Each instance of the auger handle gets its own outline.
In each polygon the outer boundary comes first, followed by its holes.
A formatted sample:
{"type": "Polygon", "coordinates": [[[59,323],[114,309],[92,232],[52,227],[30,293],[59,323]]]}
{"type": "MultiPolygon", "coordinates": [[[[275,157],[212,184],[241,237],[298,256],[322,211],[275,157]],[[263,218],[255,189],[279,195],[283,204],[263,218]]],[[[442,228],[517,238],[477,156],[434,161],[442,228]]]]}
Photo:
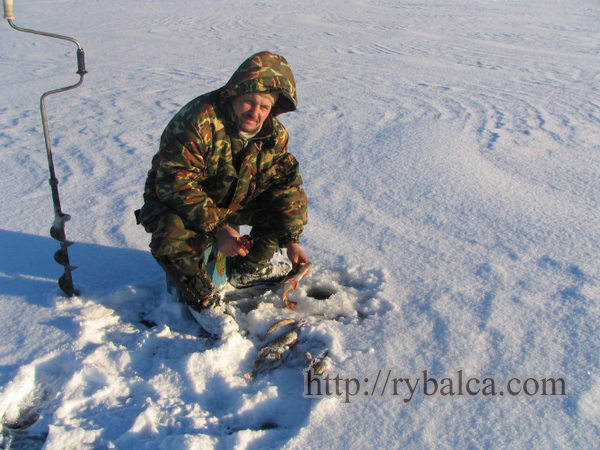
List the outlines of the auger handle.
{"type": "Polygon", "coordinates": [[[10,20],[14,19],[13,6],[13,1],[11,0],[3,0],[4,12],[4,18],[8,20],[10,20]]]}
{"type": "Polygon", "coordinates": [[[81,76],[85,75],[87,72],[85,68],[85,54],[82,48],[80,46],[77,51],[77,60],[78,70],[79,71],[75,72],[81,76]]]}

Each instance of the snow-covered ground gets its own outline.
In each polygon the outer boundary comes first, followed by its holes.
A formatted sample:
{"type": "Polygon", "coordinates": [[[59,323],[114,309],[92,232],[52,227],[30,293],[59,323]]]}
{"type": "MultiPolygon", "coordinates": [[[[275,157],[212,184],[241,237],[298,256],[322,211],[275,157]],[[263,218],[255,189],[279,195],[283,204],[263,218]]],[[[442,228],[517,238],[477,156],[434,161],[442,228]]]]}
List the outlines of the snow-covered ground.
{"type": "Polygon", "coordinates": [[[65,298],[55,283],[63,269],[52,260],[59,244],[48,236],[53,214],[38,103],[41,92],[76,82],[75,46],[69,43],[17,32],[5,22],[0,26],[0,160],[2,164],[0,216],[0,415],[3,425],[1,448],[259,448],[596,447],[600,441],[600,213],[600,6],[596,0],[317,1],[85,0],[15,0],[15,25],[75,36],[85,49],[88,74],[81,88],[47,98],[49,123],[63,210],[73,216],[66,229],[79,297],[65,298]],[[277,292],[265,292],[258,307],[238,317],[251,333],[214,345],[199,337],[193,319],[166,293],[163,275],[146,248],[150,238],[134,223],[133,210],[140,206],[144,180],[160,135],[169,118],[191,98],[221,86],[247,56],[262,49],[280,53],[290,61],[298,85],[299,109],[281,118],[291,134],[290,150],[300,161],[311,208],[303,243],[315,266],[313,275],[292,295],[299,304],[294,313],[281,309],[277,292]],[[305,380],[298,357],[283,368],[248,382],[262,332],[282,317],[309,318],[302,332],[304,343],[329,350],[329,375],[320,398],[304,398],[305,380]],[[551,396],[549,379],[557,381],[551,396]]]}

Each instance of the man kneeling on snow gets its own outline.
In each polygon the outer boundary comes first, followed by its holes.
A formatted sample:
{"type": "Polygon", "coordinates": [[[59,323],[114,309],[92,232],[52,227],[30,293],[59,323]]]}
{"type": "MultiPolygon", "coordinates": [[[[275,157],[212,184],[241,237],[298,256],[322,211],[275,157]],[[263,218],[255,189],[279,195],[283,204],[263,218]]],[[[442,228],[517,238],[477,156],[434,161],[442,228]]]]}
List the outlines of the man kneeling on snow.
{"type": "Polygon", "coordinates": [[[270,259],[278,248],[286,248],[288,257],[294,266],[308,262],[308,258],[298,243],[307,219],[307,202],[297,160],[287,151],[289,134],[275,116],[296,109],[295,79],[284,57],[263,51],[250,57],[240,66],[224,87],[196,98],[182,108],[172,119],[162,134],[159,152],[154,156],[145,186],[143,208],[136,212],[140,222],[152,236],[150,247],[154,257],[177,288],[179,298],[188,305],[195,318],[208,333],[222,336],[236,329],[237,325],[220,299],[204,266],[203,253],[216,241],[221,252],[227,256],[236,258],[230,283],[236,287],[244,287],[264,281],[283,278],[291,268],[289,264],[273,264],[270,259]],[[251,225],[252,248],[248,250],[243,246],[236,227],[240,225],[251,225]]]}

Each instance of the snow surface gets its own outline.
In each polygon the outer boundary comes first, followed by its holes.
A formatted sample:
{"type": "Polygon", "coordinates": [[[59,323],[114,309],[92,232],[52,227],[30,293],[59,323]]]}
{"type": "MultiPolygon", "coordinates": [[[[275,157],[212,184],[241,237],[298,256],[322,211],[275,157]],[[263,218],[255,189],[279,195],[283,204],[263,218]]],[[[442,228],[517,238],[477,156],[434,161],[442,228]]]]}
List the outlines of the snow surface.
{"type": "Polygon", "coordinates": [[[63,269],[52,260],[59,244],[48,236],[53,214],[38,103],[41,93],[77,81],[73,44],[14,31],[6,22],[0,28],[0,134],[3,200],[0,204],[0,410],[3,448],[392,448],[597,447],[600,435],[600,264],[600,180],[600,6],[596,0],[307,1],[87,0],[16,0],[15,25],[75,36],[85,49],[88,74],[81,88],[47,98],[49,124],[63,210],[74,217],[66,226],[76,286],[82,295],[66,299],[55,284],[63,269]],[[149,236],[134,223],[133,210],[140,206],[144,180],[160,135],[169,118],[191,98],[221,86],[248,55],[264,49],[284,54],[292,66],[298,86],[299,109],[281,118],[291,134],[290,150],[300,161],[310,203],[309,222],[302,241],[315,266],[314,273],[292,296],[300,304],[293,314],[281,309],[277,292],[262,293],[260,306],[239,317],[253,334],[214,345],[202,338],[192,318],[166,292],[163,274],[148,252],[149,236]],[[331,381],[337,374],[342,397],[305,398],[301,368],[295,363],[249,382],[245,379],[261,343],[256,337],[279,317],[310,318],[302,332],[305,340],[329,349],[331,381]],[[502,392],[511,377],[565,379],[567,395],[458,395],[458,372],[481,379],[493,378],[502,392]],[[455,383],[454,395],[426,395],[421,384],[411,398],[403,378],[422,382],[423,374],[455,383]],[[355,381],[362,383],[357,395],[350,397],[355,381]]]}

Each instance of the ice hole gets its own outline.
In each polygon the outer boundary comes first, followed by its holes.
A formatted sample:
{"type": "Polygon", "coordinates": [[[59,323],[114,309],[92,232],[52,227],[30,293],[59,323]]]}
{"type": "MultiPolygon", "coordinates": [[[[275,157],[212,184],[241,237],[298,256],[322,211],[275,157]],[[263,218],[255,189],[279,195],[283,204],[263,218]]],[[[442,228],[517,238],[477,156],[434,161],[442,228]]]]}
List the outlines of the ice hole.
{"type": "Polygon", "coordinates": [[[317,300],[326,300],[336,293],[336,289],[330,286],[311,286],[307,291],[308,296],[317,300]]]}

